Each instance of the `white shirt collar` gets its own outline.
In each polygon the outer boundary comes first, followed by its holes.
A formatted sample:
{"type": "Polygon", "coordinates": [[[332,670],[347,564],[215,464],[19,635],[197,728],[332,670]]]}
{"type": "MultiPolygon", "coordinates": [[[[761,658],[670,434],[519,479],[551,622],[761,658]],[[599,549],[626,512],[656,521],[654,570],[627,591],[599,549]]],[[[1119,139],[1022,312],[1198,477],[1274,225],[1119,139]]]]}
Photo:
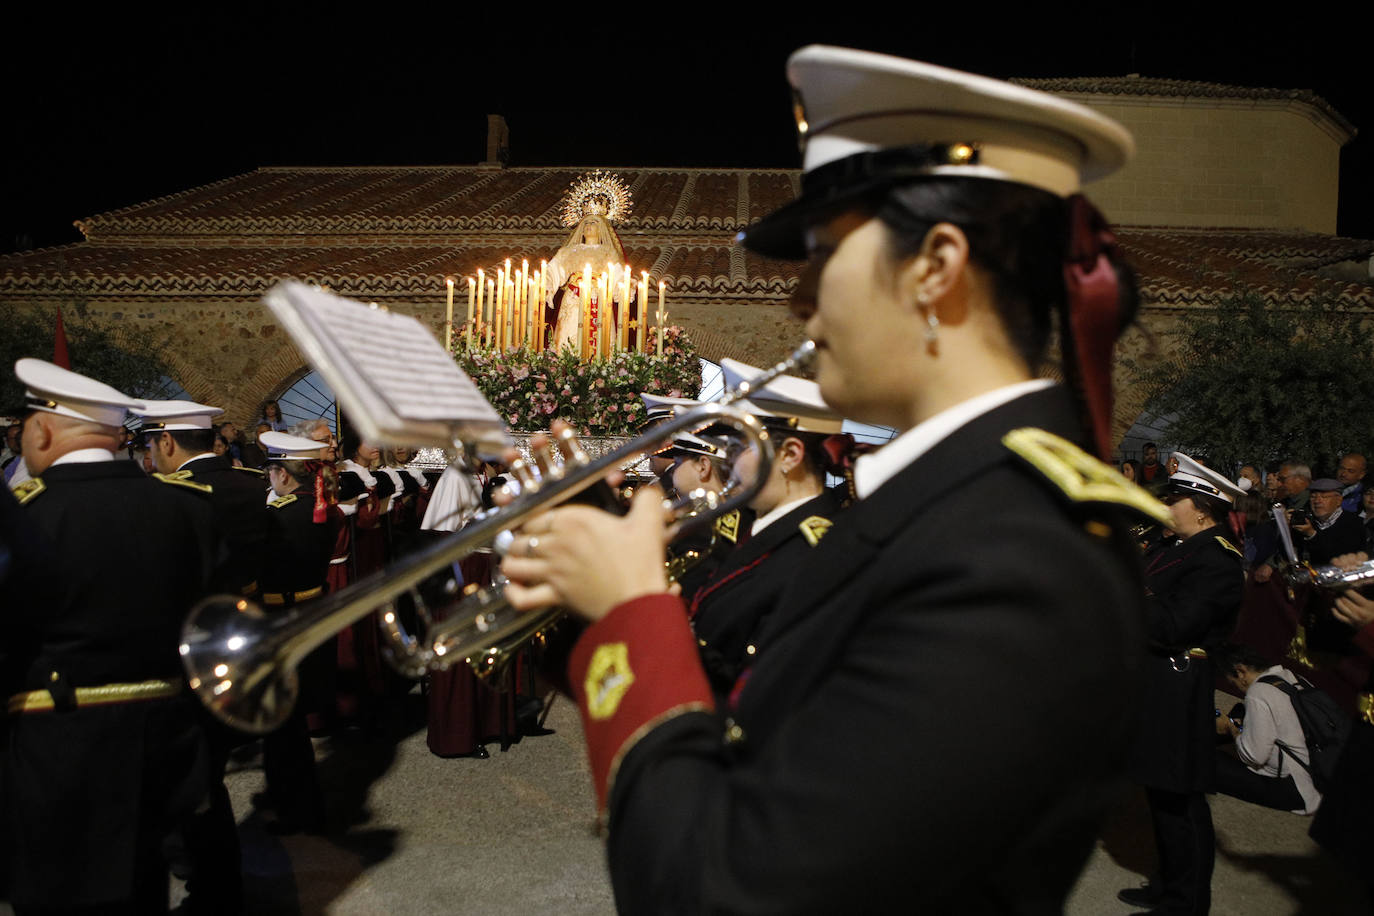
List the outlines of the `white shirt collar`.
{"type": "Polygon", "coordinates": [[[756,519],[751,527],[751,535],[757,535],[767,527],[798,507],[814,498],[814,495],[804,497],[782,504],[763,516],[756,519]]]}
{"type": "Polygon", "coordinates": [[[180,470],[190,463],[205,458],[211,458],[215,457],[213,452],[206,452],[197,454],[183,462],[178,466],[177,470],[180,470]]]}
{"type": "Polygon", "coordinates": [[[49,468],[65,464],[94,463],[110,461],[114,460],[114,454],[109,450],[98,448],[85,448],[66,453],[50,463],[49,468]]]}
{"type": "Polygon", "coordinates": [[[859,457],[855,463],[854,478],[857,497],[863,499],[872,494],[884,483],[961,427],[988,412],[1022,396],[1052,387],[1056,383],[1049,379],[1034,379],[995,389],[976,396],[947,409],[911,428],[875,452],[859,457]]]}

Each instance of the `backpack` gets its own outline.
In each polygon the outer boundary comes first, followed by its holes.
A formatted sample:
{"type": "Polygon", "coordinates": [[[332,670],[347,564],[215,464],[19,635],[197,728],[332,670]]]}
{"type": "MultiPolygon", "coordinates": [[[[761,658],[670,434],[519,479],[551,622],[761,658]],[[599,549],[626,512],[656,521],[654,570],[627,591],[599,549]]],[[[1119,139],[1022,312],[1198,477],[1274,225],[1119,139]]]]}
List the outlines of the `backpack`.
{"type": "Polygon", "coordinates": [[[1269,675],[1257,679],[1277,688],[1288,697],[1301,727],[1308,750],[1310,763],[1303,763],[1288,746],[1278,743],[1279,748],[1308,772],[1316,789],[1324,794],[1331,781],[1338,761],[1349,737],[1353,722],[1326,692],[1300,677],[1295,685],[1277,676],[1269,675]]]}

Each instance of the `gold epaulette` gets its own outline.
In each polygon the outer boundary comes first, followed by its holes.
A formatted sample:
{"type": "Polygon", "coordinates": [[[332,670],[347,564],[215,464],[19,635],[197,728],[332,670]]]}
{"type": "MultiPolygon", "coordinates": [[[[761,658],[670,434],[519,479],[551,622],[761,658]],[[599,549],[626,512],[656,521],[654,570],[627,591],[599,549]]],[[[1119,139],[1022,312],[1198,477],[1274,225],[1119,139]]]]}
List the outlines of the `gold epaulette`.
{"type": "Polygon", "coordinates": [[[816,514],[803,520],[798,527],[810,546],[814,547],[827,532],[834,522],[816,514]]]}
{"type": "Polygon", "coordinates": [[[1214,539],[1230,552],[1243,559],[1243,553],[1228,539],[1222,536],[1218,535],[1214,539]]]}
{"type": "Polygon", "coordinates": [[[235,470],[254,474],[260,477],[265,476],[263,471],[261,469],[248,467],[232,466],[232,469],[235,470]]]}
{"type": "Polygon", "coordinates": [[[31,478],[14,487],[12,491],[20,505],[25,505],[45,491],[46,487],[40,478],[31,478]]]}
{"type": "Polygon", "coordinates": [[[716,518],[713,529],[716,534],[732,543],[737,543],[737,539],[740,525],[741,516],[740,511],[736,510],[716,518]]]}
{"type": "Polygon", "coordinates": [[[298,499],[297,495],[293,494],[288,494],[272,501],[268,504],[273,508],[281,508],[292,503],[298,499]]]}
{"type": "Polygon", "coordinates": [[[1037,470],[1074,502],[1089,503],[1108,503],[1127,506],[1164,524],[1174,524],[1168,508],[1142,488],[1126,480],[1121,474],[1061,437],[1037,428],[1026,427],[1011,431],[1003,437],[1002,444],[1037,470]]]}
{"type": "Polygon", "coordinates": [[[211,485],[199,483],[189,479],[191,472],[187,471],[178,471],[171,474],[163,474],[154,472],[151,476],[161,482],[190,489],[207,494],[213,493],[213,489],[211,485]]]}

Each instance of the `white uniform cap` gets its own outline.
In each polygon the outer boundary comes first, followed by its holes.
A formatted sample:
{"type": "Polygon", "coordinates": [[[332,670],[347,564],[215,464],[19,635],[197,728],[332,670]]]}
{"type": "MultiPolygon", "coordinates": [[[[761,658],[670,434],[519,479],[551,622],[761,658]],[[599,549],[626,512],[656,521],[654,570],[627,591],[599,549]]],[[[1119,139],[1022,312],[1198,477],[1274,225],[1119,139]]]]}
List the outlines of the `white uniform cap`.
{"type": "Polygon", "coordinates": [[[814,213],[888,187],[936,176],[960,176],[1019,182],[1065,197],[1076,192],[1083,183],[1109,175],[1126,163],[1135,151],[1130,133],[1118,123],[1086,107],[1052,95],[997,80],[921,62],[853,49],[814,45],[800,49],[789,58],[787,73],[794,90],[804,169],[802,196],[739,234],[746,246],[768,256],[804,258],[801,232],[814,213]]]}
{"type": "MultiPolygon", "coordinates": [[[[792,376],[780,375],[762,388],[750,391],[746,407],[768,425],[778,425],[804,432],[812,432],[832,435],[842,432],[843,418],[826,405],[815,382],[792,376]]],[[[726,357],[721,362],[726,388],[732,390],[741,384],[760,375],[763,370],[726,357]]]]}
{"type": "Polygon", "coordinates": [[[1178,471],[1171,475],[1169,479],[1170,488],[1176,492],[1189,493],[1199,493],[1229,502],[1234,502],[1234,498],[1244,495],[1245,490],[1219,473],[1205,466],[1183,453],[1175,451],[1172,457],[1178,460],[1178,471]]]}
{"type": "Polygon", "coordinates": [[[684,398],[671,397],[646,393],[641,393],[641,398],[649,416],[654,418],[670,416],[682,411],[691,409],[700,405],[700,401],[684,398]]]}
{"type": "Polygon", "coordinates": [[[224,409],[186,400],[150,400],[141,408],[136,408],[131,412],[143,418],[142,432],[147,433],[165,431],[196,430],[210,429],[214,419],[224,413],[224,409]]]}
{"type": "Polygon", "coordinates": [[[259,441],[267,450],[270,459],[305,460],[318,458],[321,450],[327,448],[329,444],[302,437],[274,431],[261,433],[259,441]]]}
{"type": "Polygon", "coordinates": [[[686,432],[680,432],[674,438],[670,447],[665,449],[658,453],[674,458],[686,456],[695,456],[722,459],[726,458],[726,450],[724,444],[708,436],[701,436],[686,432]]]}
{"type": "Polygon", "coordinates": [[[15,375],[26,387],[25,397],[27,409],[50,413],[113,427],[121,426],[129,408],[141,407],[145,402],[124,394],[115,388],[49,362],[33,358],[22,358],[15,363],[15,375]]]}

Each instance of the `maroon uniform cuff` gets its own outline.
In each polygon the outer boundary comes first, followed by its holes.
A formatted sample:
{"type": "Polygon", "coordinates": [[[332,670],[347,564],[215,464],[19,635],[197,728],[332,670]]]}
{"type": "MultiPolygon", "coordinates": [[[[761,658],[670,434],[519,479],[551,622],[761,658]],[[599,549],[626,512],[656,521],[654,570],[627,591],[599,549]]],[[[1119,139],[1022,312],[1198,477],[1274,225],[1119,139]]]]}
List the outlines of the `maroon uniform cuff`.
{"type": "Polygon", "coordinates": [[[652,594],[625,602],[587,629],[574,648],[568,667],[569,682],[581,711],[599,812],[604,810],[620,762],[637,741],[662,722],[686,712],[714,710],[712,695],[699,661],[698,650],[681,601],[670,594],[652,594]]]}

